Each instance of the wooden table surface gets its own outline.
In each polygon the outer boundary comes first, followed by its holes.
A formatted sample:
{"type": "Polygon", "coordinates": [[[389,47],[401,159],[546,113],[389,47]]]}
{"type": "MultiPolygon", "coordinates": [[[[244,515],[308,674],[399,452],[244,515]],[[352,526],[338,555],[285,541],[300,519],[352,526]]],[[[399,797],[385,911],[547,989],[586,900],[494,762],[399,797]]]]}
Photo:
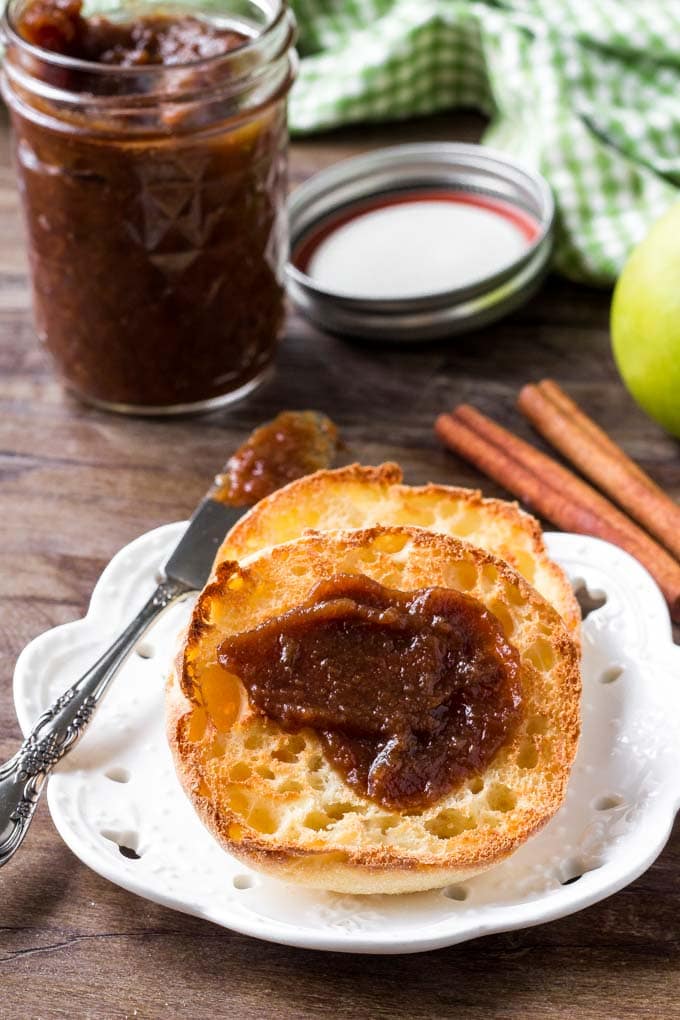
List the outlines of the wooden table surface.
{"type": "MultiPolygon", "coordinates": [[[[101,570],[116,550],[150,528],[188,515],[214,470],[253,426],[284,408],[317,407],[336,419],[356,458],[372,464],[388,458],[402,462],[408,480],[483,485],[487,494],[503,493],[439,446],[431,431],[435,413],[468,399],[529,437],[512,404],[521,383],[547,374],[558,379],[671,494],[680,498],[680,449],[634,406],[618,379],[610,353],[607,323],[609,295],[552,279],[527,307],[503,322],[454,342],[406,350],[362,346],[325,336],[292,316],[274,381],[236,409],[193,420],[153,422],[112,417],[81,406],[62,392],[32,334],[24,248],[5,121],[0,123],[0,728],[0,755],[7,758],[20,740],[11,697],[12,670],[21,647],[42,631],[82,615],[101,570]]],[[[364,957],[303,951],[255,941],[138,899],[87,870],[59,840],[44,804],[21,852],[0,874],[0,1018],[219,1017],[240,1018],[365,1017],[680,1017],[680,829],[676,829],[660,859],[642,878],[614,897],[562,921],[422,955],[395,957],[364,957]]],[[[388,143],[418,139],[475,140],[483,126],[476,117],[454,114],[418,123],[340,133],[293,146],[292,182],[345,155],[388,143]]]]}

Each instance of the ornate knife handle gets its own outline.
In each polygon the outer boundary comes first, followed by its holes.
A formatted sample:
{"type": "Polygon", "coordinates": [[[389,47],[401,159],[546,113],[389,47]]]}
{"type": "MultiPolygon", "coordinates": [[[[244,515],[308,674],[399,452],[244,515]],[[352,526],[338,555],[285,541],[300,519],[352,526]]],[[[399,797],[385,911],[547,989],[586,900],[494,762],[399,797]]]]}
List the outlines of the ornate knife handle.
{"type": "Polygon", "coordinates": [[[15,755],[0,767],[0,866],[8,862],[23,841],[34,814],[46,779],[56,763],[70,751],[85,730],[92,715],[108,689],[119,668],[139,639],[162,612],[180,596],[188,593],[188,588],[176,582],[165,581],[160,584],[132,622],[89,670],[68,689],[41,715],[15,755]]]}

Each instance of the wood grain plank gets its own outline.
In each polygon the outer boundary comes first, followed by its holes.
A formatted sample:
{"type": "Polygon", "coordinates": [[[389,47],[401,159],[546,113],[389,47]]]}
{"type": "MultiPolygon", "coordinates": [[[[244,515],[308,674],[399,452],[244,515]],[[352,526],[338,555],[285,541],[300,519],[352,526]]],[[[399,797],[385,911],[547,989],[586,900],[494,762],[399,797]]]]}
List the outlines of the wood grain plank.
{"type": "MultiPolygon", "coordinates": [[[[243,405],[202,419],[162,422],[116,419],[84,407],[63,392],[33,337],[22,234],[5,121],[0,119],[0,736],[0,754],[9,755],[19,736],[11,700],[11,668],[21,648],[42,630],[82,615],[100,570],[117,549],[147,529],[188,515],[212,474],[253,426],[285,407],[318,407],[336,419],[348,444],[347,459],[400,461],[410,482],[431,480],[484,487],[489,494],[505,494],[440,447],[431,431],[435,413],[467,399],[541,446],[514,410],[516,392],[525,381],[547,375],[556,377],[675,498],[680,498],[680,448],[636,408],[620,384],[608,345],[608,294],[551,279],[533,301],[504,322],[446,344],[393,349],[328,337],[292,315],[274,379],[243,405]]],[[[0,916],[0,1017],[155,1017],[305,1018],[309,1017],[520,1018],[531,1016],[570,1018],[680,1017],[680,828],[676,827],[664,855],[640,880],[612,899],[558,923],[485,939],[424,956],[387,958],[316,954],[255,942],[136,898],[87,871],[58,839],[43,806],[24,850],[0,876],[3,904],[0,916]]],[[[294,183],[338,159],[382,144],[419,139],[476,139],[482,120],[472,114],[440,117],[411,124],[348,131],[295,144],[291,178],[294,183]]]]}

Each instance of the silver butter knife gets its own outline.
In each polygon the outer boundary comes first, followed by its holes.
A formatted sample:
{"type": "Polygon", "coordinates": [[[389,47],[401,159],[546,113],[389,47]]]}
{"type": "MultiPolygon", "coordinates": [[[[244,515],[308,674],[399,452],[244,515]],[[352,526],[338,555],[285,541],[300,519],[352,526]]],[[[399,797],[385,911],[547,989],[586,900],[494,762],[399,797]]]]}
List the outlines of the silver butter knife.
{"type": "Polygon", "coordinates": [[[218,492],[214,486],[197,508],[185,533],[163,567],[163,579],[137,615],[97,662],[53,703],[40,717],[13,757],[0,766],[0,866],[7,863],[22,843],[33,817],[46,780],[53,768],[78,741],[120,667],[142,636],[163,611],[179,599],[202,588],[207,580],[218,548],[227,532],[250,507],[235,507],[213,498],[218,492]]]}

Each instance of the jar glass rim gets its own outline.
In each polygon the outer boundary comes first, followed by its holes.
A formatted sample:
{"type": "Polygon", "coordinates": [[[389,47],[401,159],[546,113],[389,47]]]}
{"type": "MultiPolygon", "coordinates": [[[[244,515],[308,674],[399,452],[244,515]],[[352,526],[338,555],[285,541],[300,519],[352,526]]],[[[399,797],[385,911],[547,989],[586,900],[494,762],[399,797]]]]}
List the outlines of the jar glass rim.
{"type": "MultiPolygon", "coordinates": [[[[251,52],[256,52],[259,46],[275,32],[290,14],[288,0],[264,0],[264,4],[272,7],[271,17],[256,34],[228,52],[173,65],[153,64],[124,66],[117,64],[108,64],[76,58],[37,46],[22,37],[15,26],[14,17],[17,8],[27,0],[7,0],[0,21],[0,33],[5,39],[42,62],[68,70],[87,72],[91,74],[126,76],[150,76],[164,72],[180,72],[184,70],[200,71],[202,67],[211,67],[220,62],[240,57],[251,52]]],[[[253,6],[263,10],[263,0],[252,0],[253,6]]],[[[197,8],[198,13],[206,13],[197,8]]],[[[112,11],[102,11],[106,15],[112,11]]],[[[169,5],[163,5],[167,11],[169,5]]],[[[185,9],[183,13],[191,13],[185,9]]],[[[225,9],[224,14],[230,13],[225,9]]]]}

